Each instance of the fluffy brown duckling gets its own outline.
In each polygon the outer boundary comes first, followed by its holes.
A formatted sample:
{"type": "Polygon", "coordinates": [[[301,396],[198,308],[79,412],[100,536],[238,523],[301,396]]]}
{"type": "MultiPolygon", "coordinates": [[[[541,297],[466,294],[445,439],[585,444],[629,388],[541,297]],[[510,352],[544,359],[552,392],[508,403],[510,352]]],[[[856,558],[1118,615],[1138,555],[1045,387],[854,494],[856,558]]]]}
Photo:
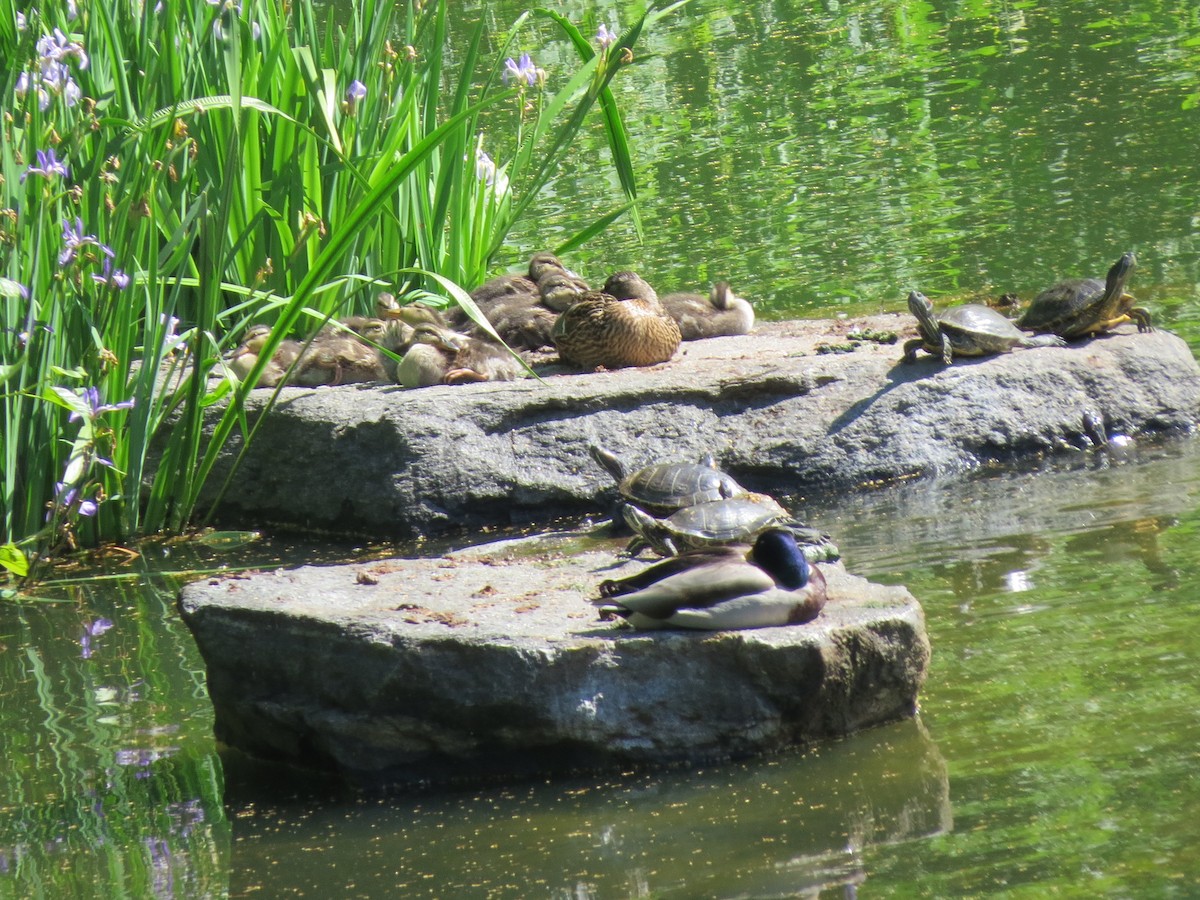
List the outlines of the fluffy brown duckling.
{"type": "Polygon", "coordinates": [[[561,261],[552,253],[544,251],[534,254],[530,259],[527,274],[511,274],[499,276],[483,283],[470,292],[471,298],[486,316],[493,305],[520,297],[531,297],[539,300],[538,281],[550,272],[567,272],[561,261]]]}
{"type": "MultiPolygon", "coordinates": [[[[248,329],[241,344],[227,357],[227,363],[240,379],[245,380],[257,363],[263,349],[272,331],[271,325],[257,324],[248,329]]],[[[260,375],[255,387],[275,387],[283,380],[292,364],[300,354],[303,345],[296,341],[285,338],[278,346],[260,375]]]]}
{"type": "Polygon", "coordinates": [[[541,302],[545,307],[558,312],[564,311],[580,299],[589,289],[588,285],[580,278],[566,271],[550,270],[538,280],[538,290],[541,302]]]}
{"type": "Polygon", "coordinates": [[[438,384],[459,384],[483,381],[506,381],[521,377],[525,372],[525,366],[503,347],[491,341],[465,335],[438,326],[425,324],[417,326],[414,341],[398,367],[397,380],[406,388],[423,387],[438,384]]]}
{"type": "Polygon", "coordinates": [[[665,312],[652,287],[634,272],[619,272],[610,276],[601,292],[589,292],[560,315],[555,325],[552,336],[561,358],[568,363],[587,369],[653,365],[669,360],[677,350],[681,340],[679,325],[665,312]]]}
{"type": "Polygon", "coordinates": [[[665,295],[661,299],[664,309],[678,323],[683,341],[688,341],[721,336],[747,334],[754,325],[755,315],[750,302],[734,294],[727,282],[718,282],[713,287],[708,297],[693,293],[680,292],[665,295]]]}
{"type": "Polygon", "coordinates": [[[340,321],[349,331],[321,331],[314,337],[298,362],[289,381],[293,384],[306,386],[335,385],[362,382],[382,382],[390,379],[381,353],[371,344],[382,344],[388,340],[387,325],[379,319],[364,317],[349,317],[340,321]]]}

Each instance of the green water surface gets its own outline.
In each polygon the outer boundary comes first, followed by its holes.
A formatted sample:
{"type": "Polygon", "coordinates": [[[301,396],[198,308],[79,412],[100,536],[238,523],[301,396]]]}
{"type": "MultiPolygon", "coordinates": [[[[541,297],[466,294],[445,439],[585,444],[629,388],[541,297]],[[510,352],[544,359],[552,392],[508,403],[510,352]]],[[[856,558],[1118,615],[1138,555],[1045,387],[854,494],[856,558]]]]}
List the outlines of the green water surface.
{"type": "MultiPolygon", "coordinates": [[[[0,897],[387,897],[1200,896],[1200,648],[1193,636],[1200,606],[1200,446],[1190,442],[1077,453],[1030,472],[992,473],[957,482],[920,482],[863,496],[825,498],[802,512],[837,537],[851,571],[908,587],[922,600],[935,653],[917,719],[769,759],[689,770],[459,791],[420,797],[359,797],[217,754],[200,657],[174,610],[176,583],[152,570],[271,561],[276,548],[193,556],[158,547],[132,565],[141,578],[53,585],[41,600],[0,604],[0,897]]],[[[617,83],[639,168],[645,243],[623,225],[568,257],[589,278],[635,266],[666,290],[727,279],[768,318],[899,309],[913,286],[939,300],[1015,290],[1027,298],[1060,276],[1100,273],[1126,249],[1140,257],[1131,288],[1163,324],[1200,346],[1200,6],[1165,2],[694,2],[641,40],[637,62],[617,83]]],[[[506,268],[583,225],[614,197],[598,132],[537,205],[497,265],[506,268]]],[[[575,21],[622,26],[623,3],[555,3],[575,21]]],[[[523,6],[463,2],[460,26],[480,16],[502,28],[523,6]]],[[[555,79],[572,53],[531,39],[521,43],[555,79]]]]}

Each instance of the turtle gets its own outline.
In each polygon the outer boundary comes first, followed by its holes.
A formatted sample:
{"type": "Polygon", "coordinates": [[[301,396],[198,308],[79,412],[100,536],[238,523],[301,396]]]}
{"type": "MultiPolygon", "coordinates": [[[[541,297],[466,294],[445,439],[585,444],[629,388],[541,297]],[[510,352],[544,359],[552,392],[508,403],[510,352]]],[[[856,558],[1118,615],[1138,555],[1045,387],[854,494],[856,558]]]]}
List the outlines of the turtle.
{"type": "Polygon", "coordinates": [[[619,458],[605,449],[593,445],[589,447],[589,454],[618,482],[618,491],[625,500],[654,515],[666,516],[682,508],[703,502],[741,496],[747,493],[731,476],[717,468],[711,455],[705,455],[699,463],[675,462],[656,463],[631,472],[619,458]]]}
{"type": "Polygon", "coordinates": [[[840,554],[831,537],[799,522],[773,498],[763,494],[748,494],[735,498],[725,498],[684,507],[664,518],[655,518],[632,504],[624,504],[623,513],[627,523],[636,535],[629,548],[629,553],[635,553],[644,543],[663,556],[673,556],[686,550],[735,543],[750,543],[766,529],[783,528],[794,536],[806,558],[811,562],[837,560],[840,554]]]}
{"type": "Polygon", "coordinates": [[[946,364],[950,364],[955,356],[979,356],[1006,352],[1018,347],[1023,348],[1065,345],[1065,340],[1055,335],[1030,336],[1024,333],[1001,313],[985,305],[967,304],[951,307],[935,317],[931,301],[918,291],[912,291],[907,299],[910,312],[917,318],[920,337],[905,342],[903,359],[907,362],[915,362],[917,350],[924,348],[931,354],[940,355],[946,364]]]}
{"type": "Polygon", "coordinates": [[[1126,252],[1110,269],[1104,282],[1094,278],[1065,280],[1043,291],[1035,298],[1017,324],[1020,328],[1037,332],[1049,332],[1067,339],[1098,334],[1124,322],[1135,321],[1140,332],[1153,331],[1149,310],[1133,305],[1135,299],[1124,291],[1125,284],[1137,264],[1134,252],[1126,252]]]}

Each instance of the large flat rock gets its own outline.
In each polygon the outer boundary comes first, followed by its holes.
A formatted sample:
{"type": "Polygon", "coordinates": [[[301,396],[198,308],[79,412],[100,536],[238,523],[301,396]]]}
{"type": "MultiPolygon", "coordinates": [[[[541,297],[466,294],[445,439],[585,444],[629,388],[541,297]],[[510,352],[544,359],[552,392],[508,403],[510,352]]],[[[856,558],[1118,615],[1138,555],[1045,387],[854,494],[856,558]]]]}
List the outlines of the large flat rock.
{"type": "MultiPolygon", "coordinates": [[[[913,333],[911,316],[887,315],[865,319],[764,324],[752,335],[692,342],[670,363],[648,369],[548,375],[541,381],[404,390],[386,385],[286,390],[254,440],[220,506],[221,518],[247,526],[262,524],[396,538],[606,511],[614,495],[611,479],[588,457],[587,445],[597,441],[636,464],[713,452],[722,466],[749,487],[804,497],[919,476],[961,472],[995,461],[1033,457],[1089,445],[1085,414],[1112,432],[1135,437],[1192,431],[1200,419],[1200,369],[1184,341],[1167,332],[1139,334],[1131,327],[1063,348],[1033,349],[946,365],[923,354],[916,364],[900,364],[900,345],[862,344],[854,353],[818,355],[817,344],[843,342],[851,329],[868,328],[913,333]]],[[[268,392],[257,392],[249,414],[252,424],[268,392]]],[[[223,459],[225,465],[241,447],[234,440],[223,459]]]]}
{"type": "Polygon", "coordinates": [[[835,565],[823,566],[831,598],[818,619],[804,625],[719,633],[671,632],[639,633],[600,619],[590,603],[600,579],[629,573],[645,562],[617,561],[612,549],[581,549],[573,539],[547,539],[488,545],[434,559],[406,559],[230,577],[187,586],[181,596],[181,610],[205,659],[218,739],[252,754],[389,782],[447,781],[743,756],[850,731],[912,714],[931,654],[920,606],[905,589],[872,584],[835,565]]]}

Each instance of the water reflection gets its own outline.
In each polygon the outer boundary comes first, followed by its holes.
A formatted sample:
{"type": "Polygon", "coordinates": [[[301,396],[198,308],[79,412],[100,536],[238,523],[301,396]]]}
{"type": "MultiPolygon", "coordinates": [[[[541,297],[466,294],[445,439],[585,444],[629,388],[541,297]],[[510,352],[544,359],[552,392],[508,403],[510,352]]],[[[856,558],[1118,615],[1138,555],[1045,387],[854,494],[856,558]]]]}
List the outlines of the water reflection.
{"type": "MultiPolygon", "coordinates": [[[[641,267],[664,290],[693,289],[727,278],[741,294],[760,300],[766,318],[849,310],[902,309],[905,290],[918,285],[931,296],[1015,291],[1027,297],[1063,277],[1102,274],[1107,259],[1132,248],[1143,262],[1134,290],[1151,293],[1172,284],[1170,301],[1197,308],[1200,254],[1189,187],[1200,179],[1200,120],[1180,108],[1200,91],[1197,43],[1200,27],[1191,11],[1148,0],[1117,6],[1090,4],[1069,10],[1029,5],[937,3],[739,4],[700,0],[645,34],[643,59],[614,85],[630,122],[648,235],[640,245],[628,229],[610,232],[576,252],[579,270],[595,277],[621,267],[641,267]]],[[[602,168],[581,166],[555,179],[545,205],[513,235],[511,263],[581,227],[612,189],[602,168]]],[[[500,21],[521,7],[511,0],[488,6],[500,21]]],[[[559,73],[572,65],[549,44],[545,51],[559,73]]]]}
{"type": "Polygon", "coordinates": [[[205,897],[223,894],[227,885],[228,831],[221,802],[221,767],[211,740],[211,721],[190,636],[173,618],[174,589],[91,584],[71,587],[63,601],[0,605],[0,756],[5,760],[0,785],[0,896],[106,896],[205,897]]]}
{"type": "Polygon", "coordinates": [[[417,798],[362,799],[356,802],[296,801],[281,805],[269,796],[246,797],[260,781],[252,775],[230,781],[234,841],[234,894],[266,888],[280,895],[319,882],[335,893],[353,889],[362,895],[497,896],[615,897],[620,896],[802,896],[831,886],[860,884],[869,878],[862,856],[872,846],[917,840],[952,829],[947,767],[921,722],[910,720],[808,750],[763,761],[668,773],[629,773],[612,780],[566,782],[417,798]],[[328,860],[312,850],[334,840],[340,875],[328,878],[328,860]]]}

